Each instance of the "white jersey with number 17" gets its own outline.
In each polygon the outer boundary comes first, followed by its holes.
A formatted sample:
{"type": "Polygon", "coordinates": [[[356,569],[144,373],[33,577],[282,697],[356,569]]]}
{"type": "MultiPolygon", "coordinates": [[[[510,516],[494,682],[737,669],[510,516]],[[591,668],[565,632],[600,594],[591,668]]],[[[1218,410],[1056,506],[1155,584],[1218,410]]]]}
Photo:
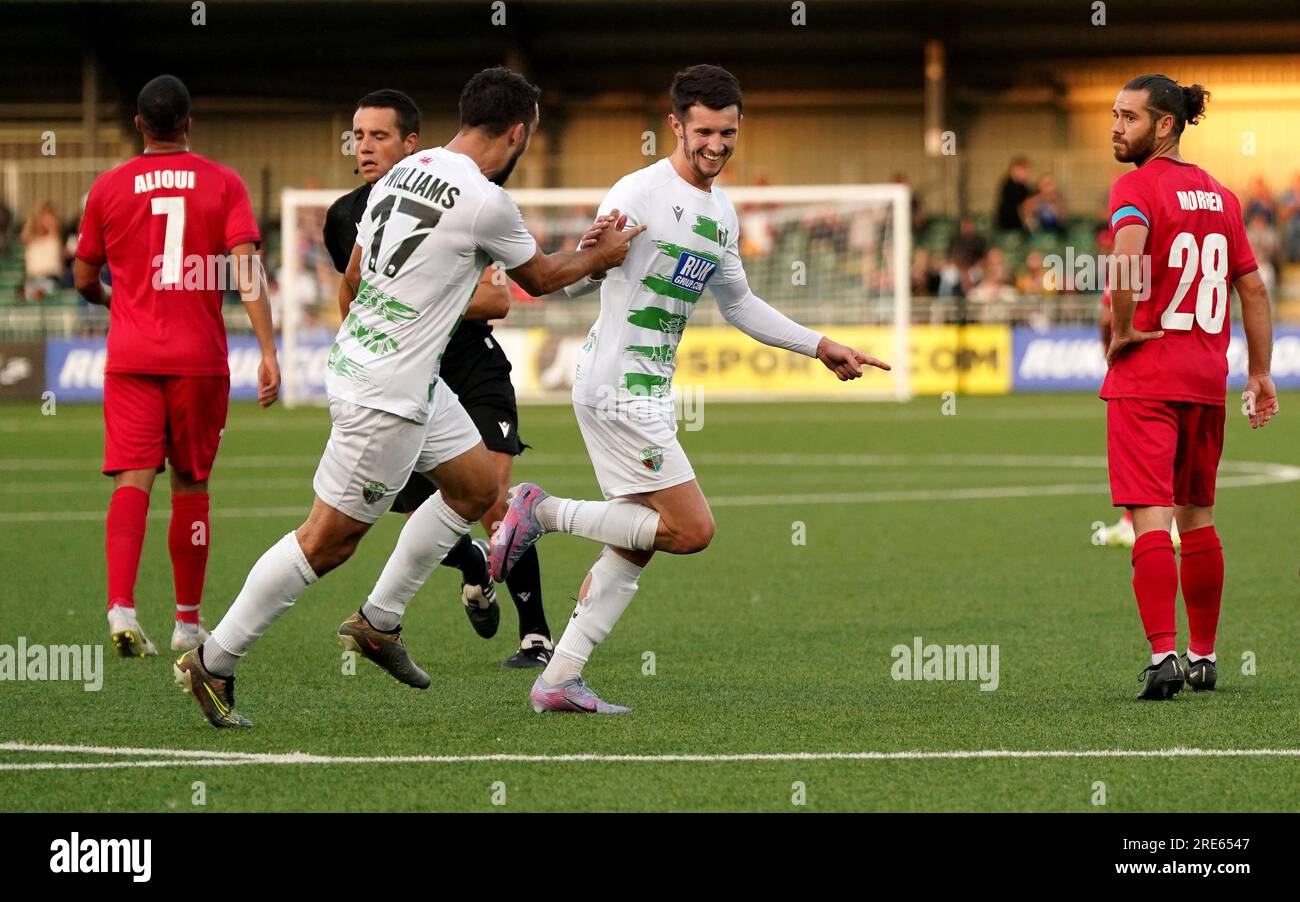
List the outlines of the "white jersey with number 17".
{"type": "Polygon", "coordinates": [[[490,182],[469,157],[440,147],[416,152],[401,162],[375,184],[357,231],[361,257],[361,283],[329,355],[325,387],[329,395],[366,407],[387,411],[419,423],[426,422],[443,352],[468,305],[485,267],[495,260],[510,270],[530,260],[536,251],[536,242],[526,229],[516,204],[500,187],[490,182]]]}

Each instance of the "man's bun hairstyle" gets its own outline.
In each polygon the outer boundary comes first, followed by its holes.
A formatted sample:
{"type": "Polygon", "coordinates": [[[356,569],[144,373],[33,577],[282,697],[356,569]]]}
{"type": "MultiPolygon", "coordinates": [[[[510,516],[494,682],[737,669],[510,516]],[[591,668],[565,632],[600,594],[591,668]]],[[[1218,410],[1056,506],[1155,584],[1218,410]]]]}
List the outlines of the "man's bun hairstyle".
{"type": "Polygon", "coordinates": [[[1162,115],[1172,115],[1174,119],[1174,136],[1181,135],[1187,124],[1195,125],[1205,114],[1205,107],[1211,96],[1209,91],[1199,84],[1180,86],[1173,80],[1161,74],[1149,74],[1135,78],[1125,85],[1124,90],[1144,90],[1148,92],[1148,106],[1162,115]]]}

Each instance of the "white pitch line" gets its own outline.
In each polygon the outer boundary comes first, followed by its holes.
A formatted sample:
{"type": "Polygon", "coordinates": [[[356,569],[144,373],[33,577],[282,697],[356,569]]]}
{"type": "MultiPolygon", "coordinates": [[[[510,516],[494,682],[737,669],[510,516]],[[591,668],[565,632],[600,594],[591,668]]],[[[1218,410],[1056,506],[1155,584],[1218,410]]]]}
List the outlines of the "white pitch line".
{"type": "MultiPolygon", "coordinates": [[[[841,466],[854,467],[985,468],[989,467],[1089,469],[1106,467],[1104,457],[976,454],[908,455],[838,454],[716,454],[697,455],[696,463],[713,466],[841,466]]],[[[1075,495],[1105,495],[1108,485],[1066,483],[933,489],[750,495],[715,495],[709,499],[713,507],[784,506],[798,504],[858,504],[900,502],[982,500],[1075,495]]],[[[1300,467],[1284,464],[1250,461],[1227,461],[1221,465],[1222,476],[1217,483],[1219,488],[1249,487],[1300,481],[1300,467]]],[[[0,523],[101,522],[105,516],[102,509],[91,511],[50,511],[0,512],[0,523]]],[[[211,515],[218,518],[271,519],[299,517],[305,514],[305,507],[226,508],[218,506],[211,515]]],[[[577,455],[537,455],[534,459],[545,465],[574,465],[587,460],[577,455]]],[[[154,509],[148,518],[161,520],[170,517],[168,510],[154,509]]],[[[238,459],[245,466],[267,462],[267,458],[254,457],[238,459]]],[[[39,463],[35,460],[9,462],[10,464],[39,463]]]]}
{"type": "MultiPolygon", "coordinates": [[[[972,467],[1058,469],[1106,469],[1108,459],[1102,455],[1039,455],[987,453],[895,454],[831,452],[758,452],[754,453],[702,452],[689,455],[694,463],[705,465],[730,466],[740,465],[810,467],[923,467],[956,468],[972,467]]],[[[96,458],[0,458],[0,471],[83,470],[97,475],[103,460],[96,458]]],[[[229,454],[221,457],[219,463],[222,468],[255,469],[313,468],[320,461],[318,456],[274,456],[229,454]]],[[[1300,468],[1287,464],[1245,460],[1221,461],[1220,470],[1247,473],[1272,473],[1300,480],[1300,468]]],[[[550,453],[533,451],[521,459],[521,463],[542,466],[589,466],[589,456],[581,453],[550,453]]],[[[309,473],[303,481],[310,482],[309,473]]]]}
{"type": "MultiPolygon", "coordinates": [[[[755,422],[844,423],[844,413],[831,412],[783,403],[780,410],[742,409],[733,408],[716,415],[716,420],[725,424],[742,426],[755,422]]],[[[983,410],[961,414],[968,421],[1006,421],[1071,420],[1105,422],[1105,408],[1078,408],[1040,407],[1005,410],[983,410]]],[[[233,411],[227,422],[227,431],[233,435],[258,431],[304,431],[319,432],[323,441],[329,430],[328,414],[322,406],[317,418],[240,416],[233,411]]],[[[34,428],[31,419],[0,419],[0,433],[50,435],[73,433],[102,433],[104,428],[101,419],[59,423],[48,417],[37,417],[41,422],[34,428]]],[[[880,405],[873,408],[870,416],[862,418],[869,422],[934,421],[943,416],[937,407],[919,406],[915,409],[880,405]]],[[[526,419],[538,406],[572,409],[566,401],[550,404],[522,404],[526,419]]],[[[859,398],[827,401],[837,408],[863,403],[859,398]]]]}
{"type": "Polygon", "coordinates": [[[158,756],[141,760],[90,762],[22,762],[0,763],[0,770],[70,770],[196,766],[411,764],[536,763],[690,763],[981,760],[1085,759],[1124,758],[1237,758],[1246,757],[1277,758],[1300,757],[1300,748],[1226,749],[1173,748],[1149,750],[1104,749],[1098,750],[1008,750],[1004,749],[882,752],[816,752],[712,754],[596,754],[590,753],[539,755],[497,753],[480,755],[344,756],[318,755],[299,752],[281,753],[239,753],[211,751],[30,744],[19,742],[0,743],[0,751],[58,752],[112,756],[158,756]]]}
{"type": "Polygon", "coordinates": [[[133,768],[164,768],[182,765],[205,766],[217,766],[241,764],[256,764],[261,762],[238,759],[162,759],[158,760],[139,760],[92,762],[44,762],[0,763],[0,772],[9,771],[85,770],[99,770],[133,768]]]}
{"type": "Polygon", "coordinates": [[[34,744],[17,741],[0,742],[0,751],[11,751],[97,755],[142,756],[154,756],[208,758],[229,758],[240,759],[254,757],[260,753],[198,750],[170,749],[60,744],[34,744]]]}
{"type": "MultiPolygon", "coordinates": [[[[1080,495],[1103,495],[1109,490],[1107,484],[1042,484],[1019,486],[1000,486],[931,490],[891,490],[855,492],[719,496],[709,497],[709,506],[718,508],[733,507],[778,506],[801,504],[857,504],[899,502],[985,500],[1080,495]]],[[[0,523],[93,522],[102,522],[105,516],[102,511],[0,513],[0,523]]],[[[269,519],[303,517],[307,510],[306,506],[260,508],[215,508],[210,516],[223,519],[269,519]]],[[[1300,478],[1280,478],[1267,474],[1224,477],[1218,481],[1218,489],[1275,484],[1300,478]]],[[[149,519],[163,520],[171,517],[167,510],[155,510],[148,515],[149,519]]]]}
{"type": "MultiPolygon", "coordinates": [[[[89,474],[98,474],[103,466],[103,458],[13,458],[0,461],[0,471],[83,471],[89,474]]],[[[235,455],[219,456],[218,463],[220,468],[300,469],[313,468],[319,463],[320,456],[290,455],[277,456],[235,455]]]]}
{"type": "MultiPolygon", "coordinates": [[[[92,522],[103,522],[107,512],[101,511],[45,511],[0,513],[0,523],[92,522]]],[[[247,508],[229,508],[215,507],[209,516],[217,519],[251,519],[304,518],[310,509],[310,502],[305,502],[297,507],[247,508]]],[[[164,509],[151,511],[146,518],[151,520],[170,520],[170,511],[164,509]]]]}

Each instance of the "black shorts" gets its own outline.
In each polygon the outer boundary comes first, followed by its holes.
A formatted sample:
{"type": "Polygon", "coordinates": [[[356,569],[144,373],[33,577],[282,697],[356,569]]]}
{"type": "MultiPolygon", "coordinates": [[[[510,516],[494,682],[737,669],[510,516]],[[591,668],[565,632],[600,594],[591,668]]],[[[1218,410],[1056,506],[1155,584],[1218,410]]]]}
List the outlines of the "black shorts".
{"type": "MultiPolygon", "coordinates": [[[[470,416],[488,450],[517,456],[529,447],[519,436],[516,398],[510,378],[511,366],[503,351],[489,335],[483,345],[471,355],[458,353],[459,348],[449,344],[439,375],[457,395],[462,406],[470,416]]],[[[403,514],[412,512],[437,490],[423,475],[413,473],[395,500],[392,510],[403,514]]],[[[475,346],[481,337],[476,336],[475,346]]]]}

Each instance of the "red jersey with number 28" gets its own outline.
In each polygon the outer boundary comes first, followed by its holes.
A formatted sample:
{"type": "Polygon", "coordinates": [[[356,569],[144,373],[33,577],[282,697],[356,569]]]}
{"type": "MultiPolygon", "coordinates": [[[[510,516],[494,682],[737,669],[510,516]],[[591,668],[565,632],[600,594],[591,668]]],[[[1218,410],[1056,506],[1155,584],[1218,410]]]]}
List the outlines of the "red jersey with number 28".
{"type": "Polygon", "coordinates": [[[245,185],[233,170],[187,151],[140,155],[98,177],[90,190],[75,256],[93,265],[108,263],[112,281],[106,372],[178,375],[229,375],[228,356],[219,278],[236,288],[221,262],[213,260],[237,245],[261,240],[245,185]]]}
{"type": "Polygon", "coordinates": [[[1246,238],[1239,200],[1200,167],[1161,157],[1117,179],[1110,193],[1111,234],[1130,224],[1143,224],[1149,229],[1144,252],[1150,257],[1150,296],[1136,304],[1132,327],[1138,331],[1164,331],[1164,336],[1127,348],[1108,372],[1100,394],[1103,399],[1132,398],[1224,405],[1228,364],[1230,290],[1232,282],[1258,268],[1246,238]]]}

